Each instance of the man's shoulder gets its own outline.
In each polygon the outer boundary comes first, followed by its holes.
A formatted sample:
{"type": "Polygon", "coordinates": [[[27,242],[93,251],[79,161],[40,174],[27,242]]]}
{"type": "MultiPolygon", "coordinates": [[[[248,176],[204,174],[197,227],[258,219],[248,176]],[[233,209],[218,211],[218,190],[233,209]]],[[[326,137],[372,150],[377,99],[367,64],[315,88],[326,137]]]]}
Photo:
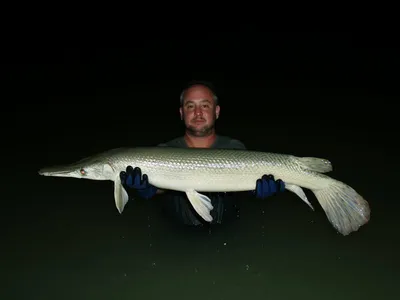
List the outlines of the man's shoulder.
{"type": "Polygon", "coordinates": [[[241,149],[245,150],[246,148],[244,144],[240,140],[227,136],[222,135],[218,135],[218,139],[217,139],[215,147],[218,148],[237,149],[241,149]]]}
{"type": "Polygon", "coordinates": [[[181,148],[186,147],[186,144],[183,136],[179,136],[181,137],[177,137],[165,142],[158,144],[158,146],[176,147],[180,147],[181,148]]]}

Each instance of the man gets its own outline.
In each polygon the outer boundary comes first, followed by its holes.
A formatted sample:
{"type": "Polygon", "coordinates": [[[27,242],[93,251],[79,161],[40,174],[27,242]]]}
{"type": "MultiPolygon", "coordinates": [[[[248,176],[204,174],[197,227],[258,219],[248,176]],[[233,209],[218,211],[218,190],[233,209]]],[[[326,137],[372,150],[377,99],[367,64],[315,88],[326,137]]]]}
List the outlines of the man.
{"type": "MultiPolygon", "coordinates": [[[[189,147],[198,148],[216,148],[239,149],[246,149],[243,143],[239,140],[217,134],[215,124],[220,114],[220,102],[211,83],[195,81],[190,83],[182,92],[180,98],[180,106],[179,111],[186,128],[184,135],[157,146],[161,146],[185,148],[189,147]]],[[[195,211],[184,193],[173,191],[162,191],[153,186],[148,183],[148,179],[146,174],[142,175],[140,169],[132,166],[128,166],[125,172],[121,172],[121,179],[124,186],[127,190],[132,190],[141,197],[146,198],[151,198],[157,194],[163,194],[162,202],[164,206],[165,212],[175,217],[180,222],[189,225],[201,226],[206,223],[195,211]]],[[[240,193],[203,193],[210,197],[214,208],[211,212],[213,219],[213,223],[222,223],[223,216],[231,217],[236,216],[236,197],[240,193]]],[[[265,198],[284,190],[285,186],[281,180],[276,180],[270,175],[265,175],[255,182],[255,189],[252,193],[258,198],[265,198]]]]}

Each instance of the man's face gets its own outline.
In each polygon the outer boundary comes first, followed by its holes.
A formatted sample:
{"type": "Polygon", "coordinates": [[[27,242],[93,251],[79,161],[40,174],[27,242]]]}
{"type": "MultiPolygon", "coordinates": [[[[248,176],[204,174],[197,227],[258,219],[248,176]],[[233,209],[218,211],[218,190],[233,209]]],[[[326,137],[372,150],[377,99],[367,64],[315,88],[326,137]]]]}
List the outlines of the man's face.
{"type": "Polygon", "coordinates": [[[214,101],[212,92],[206,87],[201,85],[197,85],[189,88],[185,93],[182,106],[180,109],[181,118],[184,120],[187,130],[189,130],[192,135],[199,136],[207,136],[213,132],[215,121],[219,116],[220,108],[214,101]]]}

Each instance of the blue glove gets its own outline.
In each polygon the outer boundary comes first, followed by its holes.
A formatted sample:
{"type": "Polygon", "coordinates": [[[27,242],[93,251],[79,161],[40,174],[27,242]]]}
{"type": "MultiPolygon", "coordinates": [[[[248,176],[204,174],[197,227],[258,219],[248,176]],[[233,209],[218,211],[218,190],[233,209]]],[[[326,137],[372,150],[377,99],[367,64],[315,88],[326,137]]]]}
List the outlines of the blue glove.
{"type": "Polygon", "coordinates": [[[133,166],[127,166],[126,171],[121,171],[120,174],[121,182],[123,186],[132,189],[136,191],[140,197],[147,199],[151,198],[157,193],[157,188],[149,183],[147,174],[142,174],[141,169],[137,167],[133,169],[133,166]]]}
{"type": "Polygon", "coordinates": [[[273,175],[264,175],[261,177],[262,178],[257,180],[256,184],[256,188],[254,192],[257,198],[259,198],[263,199],[284,191],[285,189],[285,183],[281,180],[280,179],[276,180],[274,179],[273,175]]]}

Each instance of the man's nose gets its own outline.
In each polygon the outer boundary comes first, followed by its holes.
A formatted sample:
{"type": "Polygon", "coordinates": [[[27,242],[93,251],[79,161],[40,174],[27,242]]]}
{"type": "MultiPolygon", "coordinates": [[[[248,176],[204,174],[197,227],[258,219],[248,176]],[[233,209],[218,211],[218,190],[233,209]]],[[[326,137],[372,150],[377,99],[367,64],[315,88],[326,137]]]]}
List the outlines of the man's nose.
{"type": "Polygon", "coordinates": [[[195,115],[202,115],[202,111],[201,108],[197,107],[196,109],[195,107],[195,115]]]}

